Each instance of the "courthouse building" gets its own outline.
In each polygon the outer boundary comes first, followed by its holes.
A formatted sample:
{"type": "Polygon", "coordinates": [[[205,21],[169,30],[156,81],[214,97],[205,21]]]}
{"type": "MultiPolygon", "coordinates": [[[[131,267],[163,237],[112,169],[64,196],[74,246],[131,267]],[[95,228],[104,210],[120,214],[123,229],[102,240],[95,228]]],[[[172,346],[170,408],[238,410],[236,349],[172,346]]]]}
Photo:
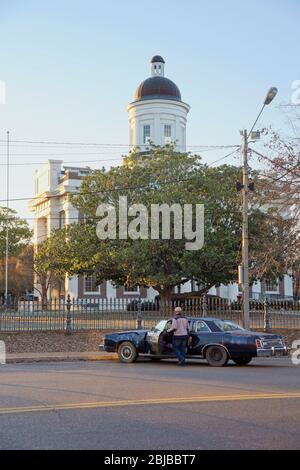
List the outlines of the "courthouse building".
{"type": "MultiPolygon", "coordinates": [[[[178,151],[186,152],[186,134],[187,116],[191,106],[182,100],[181,92],[176,84],[165,76],[165,61],[161,56],[157,55],[151,59],[151,75],[137,87],[133,100],[127,107],[129,119],[129,144],[130,148],[138,147],[141,152],[148,150],[150,142],[160,146],[173,143],[178,151]]],[[[30,202],[30,207],[34,214],[34,242],[36,250],[39,244],[48,237],[53,229],[60,228],[67,224],[76,223],[81,216],[71,204],[68,196],[78,191],[82,180],[91,170],[87,167],[64,166],[63,160],[48,160],[42,167],[35,172],[35,196],[30,202]]],[[[115,287],[110,281],[106,281],[97,287],[94,276],[79,276],[70,278],[66,276],[65,282],[53,289],[48,294],[53,297],[64,296],[69,293],[73,298],[102,298],[119,299],[139,297],[153,299],[157,293],[154,289],[138,287],[115,287]]],[[[265,293],[272,297],[293,296],[292,279],[286,275],[282,281],[257,283],[252,287],[251,296],[258,297],[265,293]]],[[[216,295],[235,300],[240,293],[238,284],[231,284],[209,289],[209,294],[216,295]]],[[[188,282],[175,289],[176,293],[190,292],[199,289],[195,283],[188,282]]]]}

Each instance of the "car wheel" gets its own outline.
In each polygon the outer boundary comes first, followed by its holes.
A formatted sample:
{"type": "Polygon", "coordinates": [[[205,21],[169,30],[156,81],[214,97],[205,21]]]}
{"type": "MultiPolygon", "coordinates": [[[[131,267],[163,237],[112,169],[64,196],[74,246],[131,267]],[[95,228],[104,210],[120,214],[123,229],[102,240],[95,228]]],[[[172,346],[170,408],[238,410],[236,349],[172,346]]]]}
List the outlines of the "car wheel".
{"type": "Polygon", "coordinates": [[[240,356],[242,357],[238,357],[232,360],[238,365],[246,365],[250,363],[252,359],[252,357],[246,356],[240,356]]]}
{"type": "Polygon", "coordinates": [[[219,367],[225,366],[227,363],[229,359],[228,354],[224,348],[219,346],[209,346],[206,351],[205,357],[210,366],[219,367]]]}
{"type": "Polygon", "coordinates": [[[118,349],[118,355],[120,362],[127,363],[132,363],[136,361],[138,355],[136,347],[130,342],[124,342],[122,343],[121,343],[118,349]]]}

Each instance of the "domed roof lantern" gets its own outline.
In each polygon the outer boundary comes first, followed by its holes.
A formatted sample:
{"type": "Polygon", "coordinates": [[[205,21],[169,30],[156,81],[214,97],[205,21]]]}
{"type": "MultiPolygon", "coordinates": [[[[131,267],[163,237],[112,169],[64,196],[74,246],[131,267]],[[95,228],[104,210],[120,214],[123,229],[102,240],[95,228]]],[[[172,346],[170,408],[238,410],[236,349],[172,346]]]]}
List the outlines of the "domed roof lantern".
{"type": "Polygon", "coordinates": [[[163,77],[164,75],[164,66],[165,62],[163,58],[161,56],[157,55],[153,56],[150,62],[151,64],[151,75],[156,77],[159,76],[163,77]]]}
{"type": "Polygon", "coordinates": [[[156,56],[153,56],[150,62],[152,63],[156,63],[155,62],[157,63],[159,62],[161,63],[165,63],[164,59],[159,55],[154,55],[156,56]]]}
{"type": "Polygon", "coordinates": [[[164,66],[165,62],[163,58],[159,55],[155,55],[151,60],[151,74],[152,76],[142,82],[137,89],[135,95],[135,100],[162,99],[181,101],[181,96],[180,91],[174,82],[164,76],[164,66]]]}
{"type": "Polygon", "coordinates": [[[150,59],[151,71],[151,76],[145,79],[138,87],[135,92],[134,101],[127,106],[129,117],[130,143],[131,148],[140,148],[142,152],[147,150],[150,141],[159,146],[163,146],[170,143],[175,143],[176,147],[180,152],[185,151],[186,145],[186,129],[187,115],[190,109],[189,105],[182,101],[180,91],[176,84],[171,80],[164,76],[164,69],[165,61],[161,55],[155,55],[150,59]]]}

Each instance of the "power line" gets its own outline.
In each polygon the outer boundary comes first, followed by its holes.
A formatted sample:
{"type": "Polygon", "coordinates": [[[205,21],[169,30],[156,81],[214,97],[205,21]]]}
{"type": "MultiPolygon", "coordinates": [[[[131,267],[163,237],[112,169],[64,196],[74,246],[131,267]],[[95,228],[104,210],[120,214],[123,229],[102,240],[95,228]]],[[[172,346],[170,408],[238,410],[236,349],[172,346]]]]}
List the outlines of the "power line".
{"type": "Polygon", "coordinates": [[[218,162],[223,160],[226,159],[238,151],[236,150],[234,150],[234,151],[225,156],[220,158],[209,164],[206,166],[211,166],[216,163],[218,163],[218,162]]]}
{"type": "MultiPolygon", "coordinates": [[[[102,217],[92,216],[86,217],[86,220],[81,220],[79,216],[77,217],[68,217],[67,220],[74,220],[80,222],[99,220],[102,217]]],[[[5,219],[6,221],[21,220],[31,220],[33,221],[37,219],[34,217],[21,217],[17,216],[15,217],[9,217],[5,219]]],[[[300,220],[300,218],[298,217],[292,217],[288,219],[287,219],[282,216],[278,217],[279,216],[274,216],[271,218],[275,219],[279,218],[288,222],[298,220],[300,220]]],[[[61,218],[56,216],[56,217],[45,216],[45,219],[50,220],[61,220],[61,218]]],[[[215,210],[207,210],[206,209],[205,214],[210,214],[215,215],[217,210],[213,209],[215,210]]],[[[241,211],[239,210],[234,209],[230,208],[230,213],[237,214],[235,213],[241,214],[241,211]]],[[[220,205],[219,209],[224,209],[220,205]]],[[[225,218],[229,214],[224,214],[225,218]]],[[[255,207],[254,211],[258,210],[255,207]]],[[[270,217],[273,214],[269,214],[270,217]]]]}
{"type": "MultiPolygon", "coordinates": [[[[286,171],[286,173],[285,174],[280,176],[277,181],[279,181],[290,173],[294,174],[293,173],[294,171],[299,165],[300,167],[300,162],[298,162],[291,168],[287,169],[286,166],[281,165],[278,163],[277,163],[279,167],[286,171]]],[[[270,162],[270,163],[274,163],[273,160],[262,154],[258,152],[253,149],[250,150],[255,153],[262,158],[270,162]]],[[[300,176],[300,175],[297,174],[297,177],[300,176]]]]}
{"type": "MultiPolygon", "coordinates": [[[[97,155],[101,156],[119,154],[120,150],[109,151],[100,149],[98,151],[92,152],[87,152],[83,151],[79,152],[66,152],[48,153],[50,152],[44,153],[31,153],[33,152],[27,153],[17,153],[15,152],[11,154],[14,156],[30,157],[49,156],[59,156],[64,155],[68,156],[79,155],[83,156],[88,155],[97,155]]],[[[207,150],[208,151],[211,149],[207,150]]]]}
{"type": "MultiPolygon", "coordinates": [[[[113,158],[100,159],[86,160],[78,160],[68,161],[62,160],[62,165],[69,164],[71,164],[82,163],[80,164],[89,163],[106,162],[115,161],[119,160],[128,156],[125,156],[121,155],[121,156],[113,158]]],[[[26,162],[10,163],[10,166],[27,166],[42,165],[46,163],[48,161],[45,161],[41,162],[26,162]]],[[[218,159],[210,164],[211,165],[220,161],[228,157],[226,156],[218,159]]],[[[0,166],[5,166],[8,164],[6,163],[1,163],[0,166]]],[[[208,150],[202,150],[205,152],[213,150],[211,149],[206,149],[208,150]]],[[[52,156],[58,156],[62,154],[60,154],[52,154],[52,156]]],[[[50,156],[49,154],[45,154],[44,156],[50,156]]],[[[94,155],[99,153],[92,153],[94,155]]],[[[23,154],[18,154],[21,155],[23,154]]],[[[68,155],[70,154],[65,154],[68,155]]]]}
{"type": "MultiPolygon", "coordinates": [[[[98,151],[94,152],[70,152],[44,153],[31,153],[33,152],[27,153],[11,153],[14,157],[17,156],[29,156],[27,157],[44,156],[46,157],[51,156],[58,156],[67,155],[65,156],[79,155],[83,156],[88,155],[97,155],[102,156],[109,155],[120,154],[120,150],[109,151],[105,150],[104,151],[99,149],[98,151]]],[[[204,152],[210,152],[214,151],[223,150],[223,148],[205,148],[207,149],[202,149],[199,151],[204,152]]],[[[121,154],[122,157],[125,154],[121,154]]],[[[190,153],[192,152],[187,152],[190,153]]]]}
{"type": "MultiPolygon", "coordinates": [[[[121,157],[117,157],[115,158],[102,159],[86,160],[81,160],[67,161],[63,161],[62,165],[64,166],[66,164],[85,163],[89,163],[104,162],[115,161],[120,160],[121,157]]],[[[26,166],[41,165],[47,162],[45,161],[43,162],[28,162],[14,163],[10,163],[9,167],[14,166],[26,166]]],[[[0,166],[7,166],[7,164],[0,164],[0,166]]]]}
{"type": "Polygon", "coordinates": [[[300,180],[290,181],[289,180],[283,181],[282,180],[283,177],[287,175],[280,176],[282,177],[274,178],[273,176],[269,175],[263,175],[265,178],[270,179],[274,182],[275,182],[289,186],[294,186],[299,187],[300,180]]]}
{"type": "MultiPolygon", "coordinates": [[[[107,190],[92,192],[86,194],[96,194],[94,195],[100,194],[107,193],[124,191],[138,189],[146,189],[150,190],[157,189],[146,185],[143,186],[129,187],[107,190]]],[[[54,194],[56,195],[42,196],[37,196],[31,197],[19,198],[9,199],[13,202],[20,201],[32,200],[45,199],[50,199],[59,197],[66,196],[66,194],[54,194]]],[[[191,177],[186,179],[177,180],[173,180],[157,183],[160,185],[172,184],[177,183],[187,182],[191,181],[191,177]]],[[[235,153],[236,153],[237,149],[235,150],[215,161],[205,166],[209,167],[221,160],[228,158],[235,153]]],[[[73,194],[84,195],[84,193],[80,192],[75,192],[73,193],[67,193],[67,195],[73,194]]],[[[4,202],[4,200],[0,200],[0,202],[4,202]]]]}
{"type": "MultiPolygon", "coordinates": [[[[42,141],[20,140],[12,140],[11,142],[12,144],[16,143],[47,145],[56,145],[54,146],[60,145],[83,146],[88,146],[121,147],[132,147],[128,143],[124,144],[110,143],[102,143],[80,142],[69,142],[47,141],[42,141]]],[[[221,148],[219,149],[228,148],[239,147],[239,145],[202,145],[197,144],[193,145],[174,145],[177,147],[181,147],[192,148],[196,147],[203,148],[221,148]]],[[[136,147],[149,147],[149,144],[144,144],[136,147]]],[[[0,138],[0,142],[6,143],[6,141],[0,138]]]]}

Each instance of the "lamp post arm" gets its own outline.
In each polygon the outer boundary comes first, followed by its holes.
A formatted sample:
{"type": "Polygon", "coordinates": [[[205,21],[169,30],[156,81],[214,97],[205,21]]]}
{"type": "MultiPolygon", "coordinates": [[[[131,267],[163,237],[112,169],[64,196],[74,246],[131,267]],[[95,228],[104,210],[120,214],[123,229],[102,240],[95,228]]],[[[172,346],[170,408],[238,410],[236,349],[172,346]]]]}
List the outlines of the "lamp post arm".
{"type": "Polygon", "coordinates": [[[256,119],[248,135],[249,136],[250,136],[252,132],[260,117],[266,105],[265,103],[264,103],[259,114],[256,119]]]}

